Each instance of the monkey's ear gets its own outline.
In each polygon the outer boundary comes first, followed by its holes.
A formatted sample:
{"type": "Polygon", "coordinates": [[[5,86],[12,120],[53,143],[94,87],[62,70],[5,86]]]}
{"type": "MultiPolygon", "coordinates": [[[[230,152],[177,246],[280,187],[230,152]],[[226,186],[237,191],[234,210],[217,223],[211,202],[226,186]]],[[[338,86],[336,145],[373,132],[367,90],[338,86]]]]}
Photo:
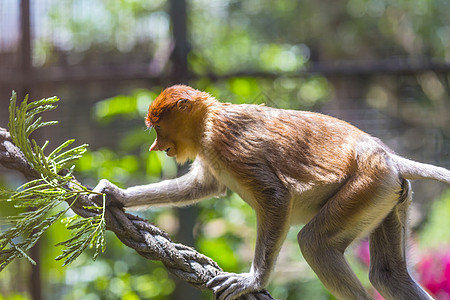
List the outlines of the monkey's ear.
{"type": "Polygon", "coordinates": [[[177,108],[183,111],[185,111],[189,112],[192,108],[192,103],[187,99],[181,99],[177,101],[177,108]]]}

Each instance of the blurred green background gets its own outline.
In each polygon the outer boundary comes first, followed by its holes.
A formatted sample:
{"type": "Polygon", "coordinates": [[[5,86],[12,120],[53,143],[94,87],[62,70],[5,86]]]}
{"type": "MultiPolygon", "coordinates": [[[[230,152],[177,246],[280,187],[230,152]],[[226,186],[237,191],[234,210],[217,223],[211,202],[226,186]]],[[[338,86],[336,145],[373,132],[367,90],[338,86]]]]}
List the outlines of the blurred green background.
{"type": "MultiPolygon", "coordinates": [[[[82,158],[75,169],[77,178],[93,187],[100,178],[107,178],[123,187],[171,178],[186,171],[188,166],[178,168],[173,160],[161,153],[147,152],[156,134],[145,129],[143,120],[149,105],[162,89],[175,83],[184,83],[208,92],[220,100],[235,103],[264,103],[274,107],[317,111],[341,118],[380,138],[398,153],[417,160],[450,168],[450,2],[446,0],[277,0],[0,0],[0,126],[6,127],[10,90],[17,90],[20,99],[27,93],[33,100],[56,95],[62,98],[58,110],[45,115],[45,119],[60,120],[59,126],[42,130],[35,138],[42,142],[48,139],[55,146],[72,137],[80,144],[89,142],[91,151],[82,158]]],[[[68,233],[60,223],[45,235],[32,254],[38,265],[34,267],[20,259],[0,273],[0,299],[211,299],[211,293],[202,293],[170,276],[160,263],[148,261],[121,244],[114,235],[108,234],[107,251],[94,262],[89,251],[69,267],[64,267],[53,259],[62,252],[55,244],[67,238],[68,233]]],[[[180,209],[152,209],[138,213],[167,231],[176,240],[190,245],[216,260],[225,271],[239,272],[248,270],[252,260],[255,237],[255,217],[251,208],[230,191],[225,198],[206,201],[197,206],[180,209]]],[[[414,183],[415,199],[411,212],[412,236],[408,253],[413,273],[438,299],[450,299],[450,192],[445,185],[433,182],[414,183]]],[[[332,299],[303,259],[296,241],[298,227],[292,229],[281,252],[269,291],[276,299],[332,299]]],[[[368,287],[365,241],[348,249],[348,257],[361,279],[368,287]]],[[[0,167],[0,184],[15,189],[24,179],[14,172],[0,167]]],[[[18,213],[12,208],[5,205],[0,210],[2,216],[18,213]]]]}

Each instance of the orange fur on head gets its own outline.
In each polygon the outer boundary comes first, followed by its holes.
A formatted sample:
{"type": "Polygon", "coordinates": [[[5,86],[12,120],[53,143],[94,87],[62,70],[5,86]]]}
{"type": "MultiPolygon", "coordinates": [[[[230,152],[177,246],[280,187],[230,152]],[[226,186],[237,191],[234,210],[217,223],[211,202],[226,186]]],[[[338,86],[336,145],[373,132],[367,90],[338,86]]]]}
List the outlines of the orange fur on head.
{"type": "Polygon", "coordinates": [[[184,85],[175,85],[162,91],[160,95],[156,98],[150,106],[145,122],[148,128],[158,125],[156,129],[159,143],[150,149],[166,151],[169,156],[175,156],[178,163],[183,163],[190,159],[195,159],[198,153],[200,145],[200,137],[202,136],[204,120],[210,105],[213,105],[218,102],[208,94],[184,85]]]}
{"type": "Polygon", "coordinates": [[[182,85],[174,85],[162,91],[160,95],[154,100],[150,106],[145,122],[147,127],[151,127],[155,125],[165,113],[169,111],[176,106],[177,101],[181,99],[187,99],[194,100],[193,98],[198,94],[205,94],[188,86],[182,85]]]}

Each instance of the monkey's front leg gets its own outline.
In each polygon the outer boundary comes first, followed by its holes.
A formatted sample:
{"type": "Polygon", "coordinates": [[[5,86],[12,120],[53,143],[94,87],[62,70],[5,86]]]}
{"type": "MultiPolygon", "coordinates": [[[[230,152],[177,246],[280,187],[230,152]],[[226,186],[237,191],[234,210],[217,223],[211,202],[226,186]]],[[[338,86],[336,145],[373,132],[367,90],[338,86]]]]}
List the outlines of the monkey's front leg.
{"type": "MultiPolygon", "coordinates": [[[[102,179],[93,191],[99,194],[103,193],[110,197],[114,198],[118,202],[125,208],[140,207],[144,207],[153,205],[180,206],[197,202],[210,197],[219,196],[225,193],[226,188],[218,182],[204,166],[200,160],[196,160],[193,164],[191,170],[186,174],[175,179],[166,180],[161,182],[146,185],[130,187],[126,189],[122,189],[111,183],[107,179],[102,179]]],[[[92,195],[92,198],[97,197],[99,195],[92,195]]]]}
{"type": "Polygon", "coordinates": [[[289,228],[289,223],[288,208],[270,208],[266,207],[264,211],[256,209],[257,217],[257,228],[258,232],[254,258],[250,272],[238,274],[232,273],[224,273],[217,276],[207,283],[207,287],[212,289],[216,300],[231,300],[248,293],[262,290],[267,284],[272,270],[282,244],[285,238],[289,228]]]}

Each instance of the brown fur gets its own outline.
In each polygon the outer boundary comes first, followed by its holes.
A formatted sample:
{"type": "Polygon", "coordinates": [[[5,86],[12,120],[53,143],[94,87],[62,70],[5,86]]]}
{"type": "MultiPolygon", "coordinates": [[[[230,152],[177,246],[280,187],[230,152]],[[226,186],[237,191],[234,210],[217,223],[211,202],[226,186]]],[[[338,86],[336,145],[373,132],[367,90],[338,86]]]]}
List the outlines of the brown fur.
{"type": "Polygon", "coordinates": [[[237,274],[229,273],[219,275],[207,284],[219,300],[230,300],[264,287],[267,283],[281,245],[291,224],[298,223],[306,224],[298,235],[298,242],[305,258],[327,288],[339,299],[371,299],[347,263],[343,254],[349,243],[365,235],[371,234],[371,251],[374,257],[371,261],[370,279],[386,299],[431,299],[409,276],[403,251],[404,247],[407,207],[410,201],[409,184],[406,179],[419,179],[428,178],[450,183],[450,171],[431,165],[414,162],[397,156],[381,142],[344,121],[316,113],[278,109],[255,105],[236,105],[219,102],[208,94],[183,85],[176,85],[163,91],[150,106],[146,121],[147,126],[156,128],[157,138],[149,150],[165,150],[169,156],[174,156],[179,163],[195,159],[192,170],[182,177],[150,185],[119,189],[104,179],[94,190],[112,194],[127,207],[164,204],[173,205],[187,205],[209,197],[222,195],[227,187],[238,194],[256,210],[258,233],[254,259],[250,273],[237,274]]]}

